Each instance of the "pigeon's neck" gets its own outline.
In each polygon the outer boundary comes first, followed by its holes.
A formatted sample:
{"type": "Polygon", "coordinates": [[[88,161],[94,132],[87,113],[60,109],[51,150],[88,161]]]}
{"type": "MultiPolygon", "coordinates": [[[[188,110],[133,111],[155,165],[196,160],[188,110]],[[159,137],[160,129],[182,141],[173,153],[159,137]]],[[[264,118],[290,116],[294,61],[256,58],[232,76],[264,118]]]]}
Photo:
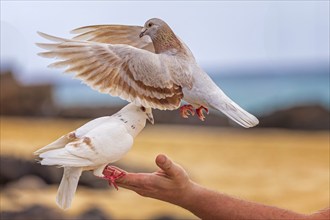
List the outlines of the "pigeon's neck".
{"type": "Polygon", "coordinates": [[[137,120],[139,121],[134,121],[136,122],[126,124],[126,127],[128,131],[133,137],[134,138],[140,133],[145,126],[146,121],[145,120],[143,121],[145,122],[137,120]]]}
{"type": "Polygon", "coordinates": [[[152,37],[152,41],[155,49],[155,53],[157,54],[164,53],[169,51],[177,53],[185,53],[184,47],[183,46],[179,39],[176,36],[172,30],[167,26],[164,27],[159,29],[156,35],[152,37]]]}
{"type": "Polygon", "coordinates": [[[146,119],[144,118],[142,119],[141,117],[137,116],[135,120],[135,118],[127,117],[126,115],[119,112],[114,115],[119,121],[123,122],[128,132],[131,136],[136,137],[141,131],[145,126],[146,122],[146,119]]]}

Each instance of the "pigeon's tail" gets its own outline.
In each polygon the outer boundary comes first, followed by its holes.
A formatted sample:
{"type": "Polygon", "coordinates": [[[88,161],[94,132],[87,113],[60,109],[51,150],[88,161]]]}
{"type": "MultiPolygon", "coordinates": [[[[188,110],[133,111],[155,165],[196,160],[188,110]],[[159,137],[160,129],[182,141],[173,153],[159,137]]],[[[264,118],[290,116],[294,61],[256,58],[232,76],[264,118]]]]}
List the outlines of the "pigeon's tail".
{"type": "Polygon", "coordinates": [[[72,154],[64,148],[60,148],[62,149],[57,149],[48,151],[41,154],[39,156],[41,159],[40,163],[42,164],[40,165],[46,165],[50,166],[55,165],[65,167],[75,167],[90,166],[94,164],[89,161],[89,160],[79,157],[78,157],[73,154],[72,154]]]}
{"type": "Polygon", "coordinates": [[[72,167],[64,167],[64,171],[62,179],[57,193],[56,202],[59,207],[63,209],[66,209],[70,208],[71,204],[72,201],[77,188],[78,182],[82,172],[82,168],[72,167]]]}
{"type": "Polygon", "coordinates": [[[246,128],[248,128],[256,126],[259,122],[257,118],[243,109],[228,97],[223,93],[222,92],[220,99],[216,103],[211,105],[211,107],[215,108],[223,113],[231,119],[240,125],[246,128]]]}

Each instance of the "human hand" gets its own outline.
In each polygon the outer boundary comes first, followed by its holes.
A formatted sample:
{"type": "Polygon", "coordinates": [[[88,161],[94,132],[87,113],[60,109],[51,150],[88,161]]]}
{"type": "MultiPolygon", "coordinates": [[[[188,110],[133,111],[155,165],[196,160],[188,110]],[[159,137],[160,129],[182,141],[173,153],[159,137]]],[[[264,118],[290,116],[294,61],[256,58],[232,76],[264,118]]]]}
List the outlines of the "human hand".
{"type": "Polygon", "coordinates": [[[329,209],[308,216],[288,210],[266,205],[243,200],[214,191],[201,186],[191,181],[186,172],[182,167],[172,161],[164,155],[158,155],[156,159],[156,163],[160,170],[153,173],[126,173],[126,175],[116,180],[118,186],[132,190],[143,196],[157,199],[181,206],[181,207],[190,211],[201,219],[329,219],[329,209]]]}
{"type": "Polygon", "coordinates": [[[193,185],[193,182],[189,179],[188,175],[184,169],[179,165],[175,163],[165,155],[160,154],[156,158],[155,162],[160,169],[156,172],[152,173],[126,173],[126,175],[116,180],[118,186],[132,190],[142,196],[149,197],[172,203],[179,205],[183,202],[182,199],[187,198],[186,194],[190,192],[189,191],[193,185]]]}

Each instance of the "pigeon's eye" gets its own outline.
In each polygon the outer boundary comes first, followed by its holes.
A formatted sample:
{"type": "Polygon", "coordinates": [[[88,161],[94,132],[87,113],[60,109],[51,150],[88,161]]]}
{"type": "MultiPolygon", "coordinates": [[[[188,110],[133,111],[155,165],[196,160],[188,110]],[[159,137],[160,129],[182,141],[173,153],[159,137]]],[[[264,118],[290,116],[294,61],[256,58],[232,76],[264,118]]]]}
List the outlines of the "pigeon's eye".
{"type": "Polygon", "coordinates": [[[146,110],[147,109],[143,106],[142,105],[141,109],[144,113],[146,110]]]}
{"type": "Polygon", "coordinates": [[[150,22],[148,25],[148,27],[150,27],[154,24],[150,22]]]}

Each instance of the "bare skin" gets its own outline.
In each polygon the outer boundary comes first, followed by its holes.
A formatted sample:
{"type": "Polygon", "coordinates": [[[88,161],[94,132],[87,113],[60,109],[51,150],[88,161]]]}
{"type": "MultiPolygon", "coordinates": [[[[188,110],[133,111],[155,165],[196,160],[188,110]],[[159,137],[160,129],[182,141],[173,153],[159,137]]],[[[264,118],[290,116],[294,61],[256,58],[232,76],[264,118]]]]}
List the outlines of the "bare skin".
{"type": "Polygon", "coordinates": [[[171,203],[182,207],[188,210],[197,216],[202,219],[250,219],[310,219],[330,219],[330,208],[325,209],[310,215],[306,215],[283,209],[247,201],[232,197],[203,187],[192,181],[184,169],[179,165],[173,162],[167,157],[161,154],[156,157],[156,164],[161,169],[153,173],[126,173],[126,175],[116,180],[118,186],[132,190],[142,196],[153,198],[171,203]]]}

